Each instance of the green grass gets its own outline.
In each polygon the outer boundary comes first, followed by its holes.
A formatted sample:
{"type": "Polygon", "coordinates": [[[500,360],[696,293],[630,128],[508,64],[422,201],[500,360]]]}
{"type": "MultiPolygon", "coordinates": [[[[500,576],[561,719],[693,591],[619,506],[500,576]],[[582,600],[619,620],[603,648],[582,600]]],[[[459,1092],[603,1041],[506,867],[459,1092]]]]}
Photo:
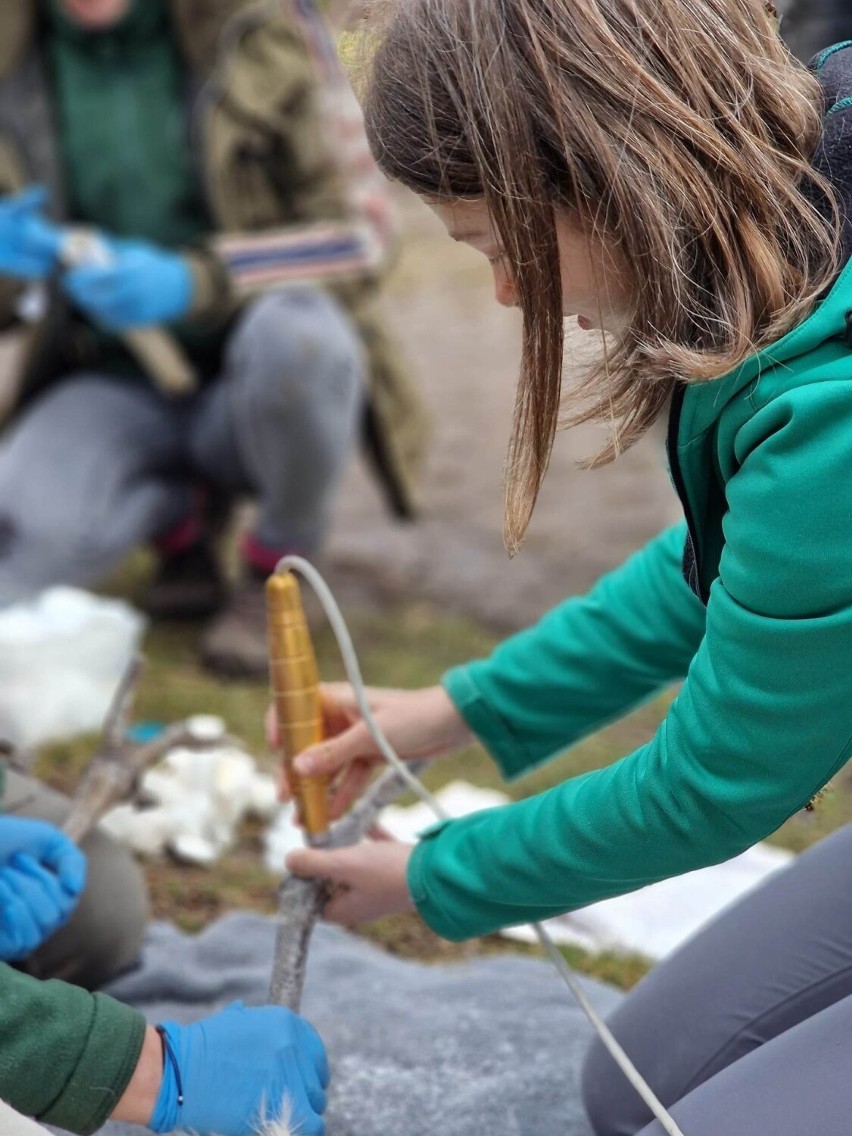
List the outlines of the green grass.
{"type": "MultiPolygon", "coordinates": [[[[199,667],[196,654],[199,628],[189,625],[164,625],[151,628],[144,643],[147,665],[136,702],[136,718],[170,722],[197,713],[218,713],[267,769],[274,769],[274,759],[266,749],[262,723],[268,700],[266,682],[218,682],[199,667]]],[[[432,606],[416,603],[375,612],[346,611],[367,683],[379,686],[416,687],[433,684],[449,666],[488,652],[498,640],[490,631],[471,621],[447,616],[432,606]]],[[[164,860],[146,867],[155,915],[171,919],[187,931],[196,931],[225,911],[240,906],[268,912],[274,909],[275,880],[261,866],[259,829],[246,824],[236,848],[211,871],[164,860]]],[[[502,790],[517,799],[539,792],[569,777],[614,761],[649,739],[666,710],[670,698],[662,697],[589,738],[545,767],[507,786],[486,754],[478,745],[431,768],[425,780],[432,789],[458,778],[502,790]]],[[[500,950],[531,951],[494,936],[460,945],[443,943],[415,918],[398,917],[363,928],[363,933],[390,950],[426,961],[447,961],[500,950]]],[[[813,814],[796,815],[773,838],[773,842],[798,852],[852,819],[852,781],[843,774],[813,814]]],[[[36,768],[42,778],[66,792],[72,790],[96,743],[96,738],[81,738],[42,749],[36,768]]],[[[628,989],[649,967],[646,959],[612,953],[597,956],[569,947],[565,956],[580,970],[628,989]]],[[[110,592],[139,602],[149,567],[143,557],[134,558],[112,582],[110,592]]],[[[325,679],[342,678],[342,670],[331,634],[323,631],[315,640],[321,672],[325,679]]]]}

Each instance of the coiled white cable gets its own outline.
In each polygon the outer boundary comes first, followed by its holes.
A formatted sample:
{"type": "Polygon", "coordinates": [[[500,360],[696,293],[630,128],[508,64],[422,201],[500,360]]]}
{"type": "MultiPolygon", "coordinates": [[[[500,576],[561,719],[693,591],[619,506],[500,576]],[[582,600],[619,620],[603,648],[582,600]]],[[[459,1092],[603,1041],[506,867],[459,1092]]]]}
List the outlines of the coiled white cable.
{"type": "MultiPolygon", "coordinates": [[[[385,760],[394,768],[416,795],[430,807],[438,820],[452,819],[440,803],[410,771],[391,746],[374,717],[367,700],[359,663],[349,631],[339,607],[330,589],[317,569],[301,557],[285,556],[275,569],[281,572],[291,570],[297,572],[308,582],[318,597],[335,635],[348,679],[364,721],[385,760]]],[[[530,925],[554,965],[614,1060],[669,1136],[684,1136],[683,1132],[641,1075],[588,998],[561,952],[542,925],[535,923],[530,925]]]]}

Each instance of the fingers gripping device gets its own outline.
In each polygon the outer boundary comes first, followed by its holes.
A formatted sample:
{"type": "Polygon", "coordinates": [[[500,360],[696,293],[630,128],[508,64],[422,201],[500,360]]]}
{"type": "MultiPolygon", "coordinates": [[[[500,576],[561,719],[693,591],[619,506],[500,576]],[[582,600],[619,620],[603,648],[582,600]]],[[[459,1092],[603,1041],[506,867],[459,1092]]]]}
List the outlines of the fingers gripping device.
{"type": "MultiPolygon", "coordinates": [[[[293,570],[305,577],[315,591],[335,633],[360,712],[386,761],[399,772],[421,799],[428,803],[439,819],[447,819],[446,813],[396,754],[371,712],[353,643],[337,603],[321,575],[307,562],[296,556],[283,558],[267,585],[272,685],[285,767],[299,804],[311,845],[321,847],[328,832],[328,782],[325,777],[295,778],[292,766],[293,759],[302,749],[323,739],[323,720],[316,659],[293,570]]],[[[558,947],[541,924],[531,924],[540,943],[614,1060],[657,1120],[667,1136],[686,1136],[649,1086],[590,1001],[558,947]]]]}

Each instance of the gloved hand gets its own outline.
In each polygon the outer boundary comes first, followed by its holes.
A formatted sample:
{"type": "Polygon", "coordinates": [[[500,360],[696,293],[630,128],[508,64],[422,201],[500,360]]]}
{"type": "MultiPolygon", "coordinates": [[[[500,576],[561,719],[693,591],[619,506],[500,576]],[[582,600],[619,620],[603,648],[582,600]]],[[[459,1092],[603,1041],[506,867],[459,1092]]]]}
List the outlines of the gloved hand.
{"type": "Polygon", "coordinates": [[[190,266],[182,256],[143,241],[108,240],[104,238],[105,247],[112,261],[104,265],[85,265],[69,270],[64,277],[63,286],[68,295],[92,320],[110,330],[119,331],[137,327],[171,323],[183,317],[190,308],[193,292],[193,276],[190,266]]]}
{"type": "Polygon", "coordinates": [[[0,815],[0,961],[14,961],[24,958],[50,937],[70,917],[84,888],[86,876],[86,860],[84,855],[57,827],[42,821],[0,815]]]}
{"type": "Polygon", "coordinates": [[[329,1074],[324,1047],[316,1031],[301,1017],[280,1007],[247,1008],[237,1001],[216,1014],[186,1027],[170,1021],[158,1027],[164,1034],[166,1046],[162,1087],[149,1127],[158,1134],[178,1129],[208,1136],[255,1136],[260,1120],[275,1121],[285,1117],[300,1136],[323,1136],[325,1129],[323,1119],[329,1074]]]}
{"type": "Polygon", "coordinates": [[[49,276],[57,265],[61,241],[61,231],[42,216],[41,212],[48,200],[47,190],[42,186],[32,186],[17,194],[0,198],[0,274],[27,279],[43,279],[49,276]]]}

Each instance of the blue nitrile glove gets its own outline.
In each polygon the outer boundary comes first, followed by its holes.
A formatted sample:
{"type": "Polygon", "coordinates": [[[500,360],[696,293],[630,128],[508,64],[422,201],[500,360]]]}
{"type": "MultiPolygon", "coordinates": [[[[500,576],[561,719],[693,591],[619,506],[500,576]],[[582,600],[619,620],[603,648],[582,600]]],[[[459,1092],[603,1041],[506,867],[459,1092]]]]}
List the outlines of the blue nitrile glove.
{"type": "Polygon", "coordinates": [[[47,190],[42,186],[32,186],[15,195],[0,197],[0,274],[25,279],[46,279],[57,266],[61,240],[61,231],[41,214],[48,199],[47,190]]]}
{"type": "Polygon", "coordinates": [[[248,1008],[236,1001],[221,1011],[194,1024],[182,1026],[170,1021],[156,1027],[163,1033],[165,1049],[162,1087],[149,1127],[158,1134],[178,1129],[208,1136],[255,1136],[262,1120],[277,1121],[284,1116],[299,1136],[323,1136],[329,1070],[324,1047],[316,1031],[302,1018],[287,1009],[271,1006],[248,1008]]]}
{"type": "Polygon", "coordinates": [[[172,323],[187,314],[192,302],[194,284],[192,270],[183,256],[143,241],[112,240],[104,238],[105,247],[111,257],[111,263],[104,265],[85,265],[70,269],[65,276],[63,285],[67,294],[92,320],[110,330],[119,331],[137,327],[172,323]]]}
{"type": "Polygon", "coordinates": [[[87,862],[84,855],[57,827],[45,822],[0,814],[0,961],[16,961],[27,956],[51,936],[71,915],[85,886],[87,862]]]}

